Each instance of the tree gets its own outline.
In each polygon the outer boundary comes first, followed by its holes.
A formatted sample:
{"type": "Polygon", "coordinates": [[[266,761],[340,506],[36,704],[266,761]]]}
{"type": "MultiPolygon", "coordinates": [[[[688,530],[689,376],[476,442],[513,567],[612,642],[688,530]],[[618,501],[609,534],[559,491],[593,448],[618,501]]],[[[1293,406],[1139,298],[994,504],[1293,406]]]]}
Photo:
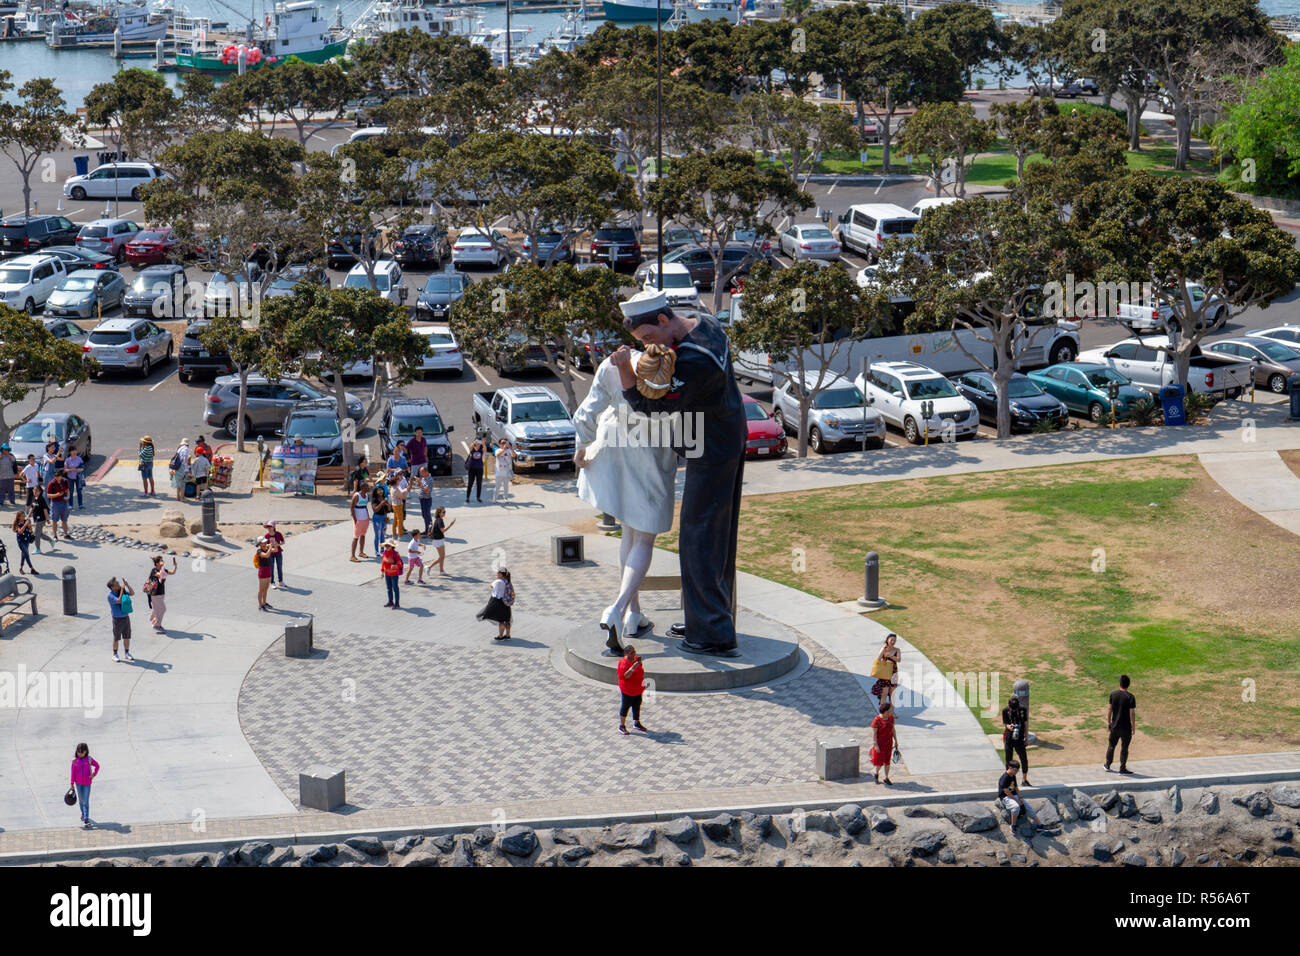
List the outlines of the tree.
{"type": "Polygon", "coordinates": [[[734,147],[727,147],[710,153],[693,152],[676,160],[667,175],[656,180],[651,192],[651,202],[665,218],[699,231],[714,260],[713,310],[720,308],[722,292],[735,267],[727,268],[725,264],[726,244],[731,241],[738,229],[754,229],[759,234],[771,231],[772,221],[811,207],[814,200],[799,188],[784,170],[760,168],[751,152],[734,147]]]}
{"type": "Polygon", "coordinates": [[[746,137],[756,147],[775,157],[795,182],[805,179],[812,171],[818,156],[826,149],[852,150],[857,146],[858,140],[847,113],[837,106],[813,104],[799,98],[778,93],[755,92],[742,97],[737,104],[737,133],[746,137]]]}
{"type": "Polygon", "coordinates": [[[994,134],[988,123],[977,118],[972,104],[943,102],[923,105],[908,119],[899,136],[899,147],[910,154],[926,156],[937,195],[942,195],[947,187],[957,197],[965,197],[965,183],[969,169],[967,158],[988,150],[993,144],[994,134]]]}
{"type": "Polygon", "coordinates": [[[994,102],[989,108],[990,117],[999,135],[1006,139],[1009,147],[1017,161],[1017,180],[1023,179],[1026,159],[1033,152],[1039,149],[1044,117],[1059,115],[1059,109],[1053,99],[1032,97],[1021,101],[994,102]]]}
{"type": "Polygon", "coordinates": [[[428,34],[415,28],[384,33],[372,43],[358,44],[350,52],[349,72],[361,90],[385,98],[395,94],[425,96],[446,92],[469,82],[487,82],[494,73],[490,54],[485,47],[473,44],[465,37],[428,34]]]}
{"type": "Polygon", "coordinates": [[[1060,252],[1070,239],[1062,220],[1040,205],[1027,208],[1015,203],[978,196],[928,211],[919,224],[911,248],[891,266],[885,284],[907,283],[918,307],[906,324],[908,333],[949,328],[992,348],[991,361],[982,350],[972,351],[960,335],[954,335],[954,344],[972,361],[995,378],[998,399],[997,418],[998,437],[1005,438],[1011,434],[1009,384],[1019,362],[1044,331],[1044,326],[1029,328],[1028,316],[1049,282],[1062,280],[1065,270],[1060,252]]]}
{"type": "Polygon", "coordinates": [[[266,105],[274,117],[287,119],[294,126],[298,140],[305,150],[309,135],[307,124],[314,118],[325,116],[332,120],[341,118],[345,108],[354,93],[353,82],[336,63],[311,64],[292,56],[288,61],[270,70],[254,70],[252,74],[265,73],[272,77],[271,94],[266,105]]]}
{"type": "Polygon", "coordinates": [[[1217,125],[1212,135],[1212,142],[1218,151],[1232,160],[1233,165],[1224,177],[1237,189],[1269,195],[1294,195],[1300,180],[1300,126],[1295,119],[1300,113],[1300,46],[1292,45],[1287,49],[1285,63],[1269,70],[1245,88],[1242,102],[1230,108],[1224,121],[1217,125]]]}
{"type": "Polygon", "coordinates": [[[428,339],[413,330],[406,310],[368,289],[330,288],[302,282],[291,295],[268,299],[262,308],[263,322],[280,331],[268,344],[266,359],[283,367],[296,367],[330,385],[334,394],[337,417],[344,435],[343,451],[345,467],[350,472],[354,465],[353,434],[358,433],[379,409],[387,388],[412,382],[427,351],[428,339]],[[371,393],[353,431],[343,426],[349,417],[343,379],[350,365],[369,361],[374,371],[371,393]]]}
{"type": "Polygon", "coordinates": [[[88,380],[90,367],[83,359],[80,346],[65,339],[56,339],[40,320],[0,303],[0,384],[0,441],[8,441],[13,429],[38,417],[50,401],[71,397],[80,385],[88,380]],[[16,413],[16,420],[9,422],[12,407],[29,401],[34,394],[36,403],[25,412],[16,413]]]}
{"type": "Polygon", "coordinates": [[[18,101],[14,102],[6,95],[14,89],[8,71],[0,71],[0,149],[10,158],[22,180],[24,215],[31,215],[31,176],[39,163],[46,159],[52,164],[52,155],[65,137],[77,143],[81,141],[80,121],[76,114],[66,111],[64,100],[52,81],[46,78],[36,78],[25,82],[18,91],[18,101]]]}
{"type": "Polygon", "coordinates": [[[748,85],[743,52],[735,37],[739,31],[729,20],[707,19],[684,24],[670,34],[665,34],[665,43],[671,42],[682,62],[681,66],[674,70],[674,75],[687,83],[712,92],[732,96],[738,95],[748,85]]]}
{"type": "Polygon", "coordinates": [[[239,380],[239,395],[235,434],[238,452],[245,452],[246,426],[248,422],[246,410],[249,375],[255,367],[266,377],[273,380],[280,375],[280,356],[275,346],[283,337],[283,311],[272,311],[269,316],[262,314],[256,324],[246,322],[239,316],[217,316],[199,334],[199,338],[205,348],[214,354],[228,354],[236,367],[239,380]]]}
{"type": "Polygon", "coordinates": [[[965,2],[950,2],[924,11],[916,18],[915,29],[948,50],[962,67],[964,87],[970,89],[975,71],[1001,58],[1004,37],[990,9],[965,2]]]}
{"type": "Polygon", "coordinates": [[[1141,113],[1154,88],[1150,73],[1140,66],[1132,52],[1141,37],[1120,25],[1129,0],[1065,0],[1061,14],[1055,22],[1065,61],[1074,74],[1092,78],[1109,99],[1112,93],[1119,93],[1125,104],[1129,151],[1140,151],[1141,113]]]}
{"type": "Polygon", "coordinates": [[[1051,96],[1057,78],[1066,70],[1066,46],[1061,29],[1052,24],[1042,25],[1027,25],[1019,23],[1011,23],[1004,27],[1004,73],[1019,67],[1030,82],[1032,88],[1039,88],[1046,79],[1046,94],[1051,96]]]}
{"type": "Polygon", "coordinates": [[[807,457],[809,439],[808,416],[819,395],[835,378],[830,370],[841,350],[874,333],[886,307],[880,296],[872,296],[857,287],[851,275],[842,269],[818,269],[810,262],[797,262],[790,269],[776,270],[766,263],[757,264],[746,281],[743,321],[731,323],[728,332],[736,351],[769,353],[774,386],[795,383],[793,393],[799,397],[798,457],[807,457]]]}
{"type": "Polygon", "coordinates": [[[1186,387],[1190,360],[1204,337],[1222,327],[1232,313],[1253,305],[1265,307],[1275,298],[1291,291],[1300,279],[1300,256],[1291,237],[1274,224],[1267,213],[1236,197],[1215,181],[1132,173],[1087,187],[1074,204],[1070,223],[1077,251],[1071,264],[1076,276],[1098,282],[1144,283],[1156,301],[1168,305],[1179,331],[1175,352],[1178,381],[1186,387]],[[1190,297],[1186,284],[1198,282],[1206,292],[1199,306],[1190,297]]]}
{"type": "Polygon", "coordinates": [[[106,129],[116,150],[125,150],[132,158],[153,159],[173,138],[173,125],[179,103],[160,73],[140,68],[127,68],[116,73],[111,81],[98,84],[88,92],[84,100],[86,122],[89,127],[106,129]]]}
{"type": "Polygon", "coordinates": [[[560,381],[569,410],[578,407],[573,383],[576,361],[584,342],[621,334],[621,312],[618,306],[618,279],[609,269],[578,269],[564,262],[545,269],[533,263],[520,263],[501,274],[471,285],[450,315],[451,328],[462,348],[478,363],[492,365],[518,360],[529,346],[540,345],[545,354],[547,367],[560,381]]]}
{"type": "Polygon", "coordinates": [[[1110,168],[1118,170],[1126,165],[1125,128],[1117,113],[1109,111],[1089,111],[1080,113],[1073,110],[1068,114],[1061,114],[1057,111],[1044,117],[1038,139],[1038,148],[1048,160],[1057,160],[1077,156],[1093,159],[1110,168]]]}

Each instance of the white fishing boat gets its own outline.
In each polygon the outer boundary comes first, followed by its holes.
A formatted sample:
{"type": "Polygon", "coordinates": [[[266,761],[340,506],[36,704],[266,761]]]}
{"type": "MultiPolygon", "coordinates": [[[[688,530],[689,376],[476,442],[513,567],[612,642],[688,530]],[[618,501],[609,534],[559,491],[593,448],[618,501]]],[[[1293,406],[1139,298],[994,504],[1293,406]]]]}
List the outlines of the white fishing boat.
{"type": "Polygon", "coordinates": [[[242,61],[245,69],[257,69],[275,65],[294,57],[309,63],[321,64],[344,54],[349,40],[338,24],[331,25],[321,15],[320,4],[315,0],[300,0],[292,3],[277,3],[261,25],[249,24],[242,40],[234,41],[214,35],[212,23],[204,18],[192,18],[184,22],[178,19],[174,28],[178,45],[176,68],[181,72],[236,73],[242,61]]]}
{"type": "Polygon", "coordinates": [[[561,23],[551,35],[542,41],[540,51],[544,54],[554,49],[566,53],[571,53],[590,36],[590,32],[587,23],[586,6],[584,0],[577,11],[570,11],[565,14],[561,23]]]}
{"type": "Polygon", "coordinates": [[[766,21],[779,21],[785,17],[785,12],[782,0],[740,0],[741,22],[766,21]]]}
{"type": "Polygon", "coordinates": [[[702,11],[715,12],[731,12],[737,10],[739,4],[739,0],[695,0],[694,5],[695,9],[702,11]]]}
{"type": "Polygon", "coordinates": [[[435,36],[470,36],[483,30],[481,10],[469,7],[426,6],[414,0],[379,0],[368,7],[352,26],[351,31],[355,39],[372,40],[383,34],[404,30],[413,30],[435,36]]]}
{"type": "Polygon", "coordinates": [[[32,2],[19,4],[13,14],[4,16],[0,30],[0,39],[8,40],[31,41],[39,40],[44,42],[50,26],[61,23],[71,12],[80,15],[89,14],[91,7],[65,8],[61,7],[48,0],[32,0],[32,2]]]}
{"type": "Polygon", "coordinates": [[[151,11],[143,4],[114,6],[96,15],[81,15],[69,10],[65,16],[47,27],[46,42],[50,48],[61,49],[114,44],[118,39],[124,44],[155,43],[166,36],[168,25],[166,17],[151,11]]]}
{"type": "Polygon", "coordinates": [[[469,38],[472,43],[484,47],[488,50],[494,65],[505,68],[508,58],[511,65],[525,65],[537,59],[540,54],[538,44],[531,42],[532,27],[513,27],[508,31],[504,28],[484,28],[480,26],[469,38]]]}

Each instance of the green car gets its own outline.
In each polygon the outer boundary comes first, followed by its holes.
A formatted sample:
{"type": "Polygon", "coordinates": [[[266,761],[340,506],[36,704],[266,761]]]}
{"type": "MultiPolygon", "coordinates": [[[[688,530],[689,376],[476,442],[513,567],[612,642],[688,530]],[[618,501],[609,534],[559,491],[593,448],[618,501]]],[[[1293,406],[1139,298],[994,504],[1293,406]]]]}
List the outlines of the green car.
{"type": "Polygon", "coordinates": [[[1143,389],[1132,384],[1130,380],[1105,365],[1073,362],[1053,365],[1045,369],[1028,373],[1028,377],[1046,391],[1066,405],[1071,411],[1087,414],[1092,421],[1100,422],[1112,408],[1109,389],[1110,382],[1119,383],[1118,396],[1114,404],[1115,417],[1119,420],[1128,416],[1133,405],[1142,400],[1152,400],[1150,394],[1143,389]]]}

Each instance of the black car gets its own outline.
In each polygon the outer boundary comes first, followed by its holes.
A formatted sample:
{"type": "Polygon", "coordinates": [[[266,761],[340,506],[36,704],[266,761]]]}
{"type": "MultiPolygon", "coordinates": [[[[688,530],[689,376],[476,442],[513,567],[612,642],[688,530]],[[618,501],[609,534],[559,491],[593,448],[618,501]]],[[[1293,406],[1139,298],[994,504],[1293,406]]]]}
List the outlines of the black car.
{"type": "Polygon", "coordinates": [[[1053,95],[1057,98],[1074,98],[1085,95],[1086,91],[1082,85],[1078,83],[1072,82],[1063,85],[1055,89],[1053,95]]]}
{"type": "MultiPolygon", "coordinates": [[[[1068,424],[1068,411],[1065,405],[1041,388],[1024,373],[1014,373],[1008,385],[1012,431],[1030,431],[1040,420],[1047,419],[1058,429],[1068,424]]],[[[992,375],[981,370],[955,376],[952,381],[960,394],[975,405],[983,422],[997,424],[997,388],[992,375]]]]}
{"type": "Polygon", "coordinates": [[[631,227],[605,227],[596,231],[591,242],[591,260],[613,263],[614,268],[627,267],[635,268],[641,261],[642,255],[638,231],[631,227]]]}
{"type": "Polygon", "coordinates": [[[449,434],[455,426],[445,425],[435,404],[429,398],[401,398],[390,400],[379,425],[379,433],[385,458],[389,455],[398,441],[408,441],[415,436],[416,427],[422,428],[427,446],[430,474],[450,475],[452,471],[453,452],[449,434]]]}
{"type": "Polygon", "coordinates": [[[438,269],[450,256],[450,246],[446,231],[435,225],[419,224],[407,228],[394,245],[394,258],[404,266],[431,266],[438,269]]]}
{"type": "Polygon", "coordinates": [[[182,382],[190,382],[196,374],[210,374],[216,377],[235,373],[235,366],[229,355],[211,352],[199,337],[200,333],[212,324],[209,319],[197,319],[186,328],[179,350],[178,373],[182,382]]]}
{"type": "Polygon", "coordinates": [[[677,226],[668,226],[664,228],[663,241],[663,246],[666,252],[685,246],[702,244],[704,240],[699,231],[691,227],[677,226]]]}
{"type": "MultiPolygon", "coordinates": [[[[678,248],[664,255],[664,263],[679,263],[686,266],[693,281],[697,281],[702,289],[712,289],[715,281],[714,251],[698,244],[678,248]]],[[[724,250],[723,265],[726,286],[733,291],[738,289],[754,264],[763,256],[747,243],[729,243],[724,250]]],[[[639,285],[643,284],[649,276],[654,264],[652,260],[647,260],[634,273],[639,285]]]]}
{"type": "Polygon", "coordinates": [[[333,399],[300,402],[291,409],[276,432],[286,443],[300,438],[306,446],[314,446],[317,450],[317,463],[321,466],[335,466],[343,463],[343,434],[337,415],[337,407],[333,399]]]}
{"type": "Polygon", "coordinates": [[[435,273],[428,278],[416,301],[416,316],[442,320],[447,319],[452,304],[464,295],[470,284],[469,278],[461,273],[451,272],[447,273],[435,273]]]}
{"type": "Polygon", "coordinates": [[[368,241],[368,254],[371,259],[375,257],[378,234],[376,230],[371,230],[367,240],[363,240],[362,235],[355,232],[340,236],[336,235],[329,240],[327,250],[328,267],[332,269],[340,269],[346,266],[349,267],[358,260],[358,253],[363,249],[363,241],[368,241]]]}
{"type": "Polygon", "coordinates": [[[184,299],[187,277],[184,267],[178,264],[159,264],[146,267],[136,277],[123,296],[122,307],[125,315],[161,319],[183,318],[184,314],[184,299]]]}
{"type": "Polygon", "coordinates": [[[53,246],[74,243],[81,228],[64,217],[53,215],[15,215],[0,220],[0,256],[14,256],[27,254],[53,246]]]}
{"type": "Polygon", "coordinates": [[[42,254],[58,256],[64,263],[66,268],[69,273],[78,269],[117,269],[118,263],[114,256],[72,246],[49,246],[41,250],[42,254]]]}

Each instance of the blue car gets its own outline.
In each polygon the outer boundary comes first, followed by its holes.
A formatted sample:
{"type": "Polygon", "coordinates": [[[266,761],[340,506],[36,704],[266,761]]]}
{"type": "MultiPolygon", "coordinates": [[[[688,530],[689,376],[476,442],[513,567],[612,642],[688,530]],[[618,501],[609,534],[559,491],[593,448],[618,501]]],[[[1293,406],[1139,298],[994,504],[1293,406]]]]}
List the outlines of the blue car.
{"type": "Polygon", "coordinates": [[[1149,393],[1134,384],[1127,378],[1105,365],[1072,362],[1055,364],[1044,369],[1028,373],[1028,377],[1045,391],[1062,402],[1071,411],[1088,415],[1093,422],[1101,422],[1112,409],[1109,387],[1112,382],[1119,384],[1119,391],[1113,409],[1117,420],[1129,416],[1133,405],[1142,400],[1151,400],[1149,393]]]}

